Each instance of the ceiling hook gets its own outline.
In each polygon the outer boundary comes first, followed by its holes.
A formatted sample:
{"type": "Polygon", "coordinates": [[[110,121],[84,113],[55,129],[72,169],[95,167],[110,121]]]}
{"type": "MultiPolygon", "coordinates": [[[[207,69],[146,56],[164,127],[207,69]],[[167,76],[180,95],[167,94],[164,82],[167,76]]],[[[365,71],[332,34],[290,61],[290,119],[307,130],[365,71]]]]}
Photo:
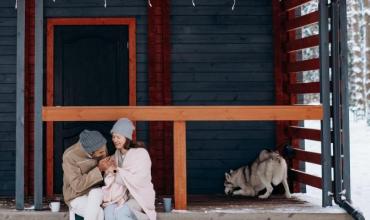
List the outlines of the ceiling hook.
{"type": "Polygon", "coordinates": [[[232,6],[232,11],[235,9],[236,1],[237,0],[234,0],[234,2],[232,6]]]}

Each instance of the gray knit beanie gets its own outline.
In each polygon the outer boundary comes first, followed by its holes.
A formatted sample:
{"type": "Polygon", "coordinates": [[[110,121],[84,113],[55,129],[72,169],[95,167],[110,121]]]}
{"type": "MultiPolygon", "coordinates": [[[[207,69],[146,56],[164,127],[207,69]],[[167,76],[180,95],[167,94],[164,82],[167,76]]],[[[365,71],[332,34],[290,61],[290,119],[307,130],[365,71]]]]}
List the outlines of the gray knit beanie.
{"type": "Polygon", "coordinates": [[[112,135],[114,133],[115,133],[119,134],[131,140],[132,140],[132,135],[135,128],[133,124],[129,119],[125,118],[121,118],[116,122],[111,130],[112,135]]]}
{"type": "Polygon", "coordinates": [[[82,146],[87,153],[91,153],[95,151],[100,148],[107,143],[107,141],[102,134],[98,131],[94,131],[86,130],[86,129],[82,131],[79,136],[80,139],[79,140],[82,146]]]}

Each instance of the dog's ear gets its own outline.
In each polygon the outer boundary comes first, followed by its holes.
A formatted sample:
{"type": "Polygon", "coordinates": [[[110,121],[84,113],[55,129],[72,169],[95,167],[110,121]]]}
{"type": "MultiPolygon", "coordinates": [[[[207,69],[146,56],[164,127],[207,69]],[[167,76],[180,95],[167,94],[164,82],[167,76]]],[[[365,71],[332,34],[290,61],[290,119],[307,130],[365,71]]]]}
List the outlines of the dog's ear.
{"type": "Polygon", "coordinates": [[[229,173],[225,173],[225,178],[228,182],[230,179],[230,174],[229,173]]]}

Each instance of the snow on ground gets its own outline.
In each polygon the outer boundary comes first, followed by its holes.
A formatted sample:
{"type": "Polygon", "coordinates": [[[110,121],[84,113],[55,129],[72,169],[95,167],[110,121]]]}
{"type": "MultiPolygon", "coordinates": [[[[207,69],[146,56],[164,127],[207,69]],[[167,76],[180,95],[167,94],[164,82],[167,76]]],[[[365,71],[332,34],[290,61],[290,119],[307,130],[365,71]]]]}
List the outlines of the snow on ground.
{"type": "MultiPolygon", "coordinates": [[[[354,206],[360,209],[364,214],[365,218],[370,218],[370,167],[368,163],[370,160],[370,127],[366,126],[366,121],[354,121],[351,116],[350,125],[350,144],[351,182],[352,199],[354,206]]],[[[320,142],[314,141],[305,141],[306,150],[314,152],[320,152],[320,142]]],[[[321,176],[321,166],[315,165],[310,163],[306,163],[306,171],[311,174],[321,176]]],[[[317,189],[313,187],[307,186],[307,194],[321,199],[321,190],[317,189]]],[[[317,121],[305,121],[305,126],[311,128],[320,128],[320,123],[317,121]]]]}

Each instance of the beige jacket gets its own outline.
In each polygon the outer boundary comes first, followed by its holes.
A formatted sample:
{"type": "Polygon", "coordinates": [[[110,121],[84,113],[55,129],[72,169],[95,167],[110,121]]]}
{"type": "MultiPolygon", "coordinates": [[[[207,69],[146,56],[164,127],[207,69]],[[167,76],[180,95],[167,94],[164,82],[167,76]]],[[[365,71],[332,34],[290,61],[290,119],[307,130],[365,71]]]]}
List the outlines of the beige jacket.
{"type": "Polygon", "coordinates": [[[84,150],[79,142],[78,142],[66,150],[63,155],[63,160],[62,167],[64,172],[63,183],[63,190],[64,200],[68,205],[71,200],[75,198],[83,195],[89,192],[93,188],[103,181],[103,178],[101,173],[97,166],[97,161],[89,156],[84,150]]]}

